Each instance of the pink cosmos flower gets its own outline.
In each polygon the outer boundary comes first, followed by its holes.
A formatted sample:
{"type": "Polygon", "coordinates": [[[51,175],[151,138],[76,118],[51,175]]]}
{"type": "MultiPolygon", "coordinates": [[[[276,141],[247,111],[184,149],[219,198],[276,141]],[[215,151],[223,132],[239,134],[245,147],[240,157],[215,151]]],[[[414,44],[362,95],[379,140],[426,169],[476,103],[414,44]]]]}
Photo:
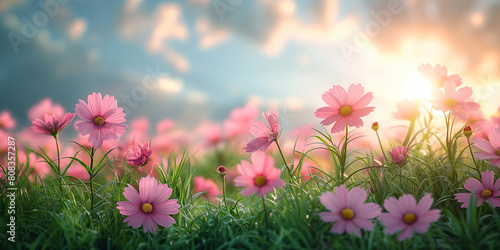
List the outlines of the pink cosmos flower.
{"type": "Polygon", "coordinates": [[[154,147],[156,152],[155,151],[155,156],[157,151],[158,154],[167,155],[177,147],[177,144],[175,140],[171,137],[166,135],[161,135],[163,136],[157,136],[152,139],[152,147],[154,147]]]}
{"type": "Polygon", "coordinates": [[[463,208],[467,208],[469,204],[469,200],[472,193],[477,201],[477,206],[480,206],[485,201],[489,202],[495,207],[500,207],[500,179],[494,182],[494,171],[486,171],[481,173],[481,182],[474,178],[469,178],[466,182],[464,186],[470,193],[459,193],[455,194],[456,201],[463,203],[461,206],[463,208]]]}
{"type": "Polygon", "coordinates": [[[32,128],[30,127],[25,127],[22,131],[18,133],[19,141],[22,141],[23,144],[27,146],[32,148],[36,148],[40,147],[42,149],[47,153],[49,157],[55,157],[56,155],[56,144],[54,139],[46,135],[34,132],[32,128]]]}
{"type": "Polygon", "coordinates": [[[431,64],[422,64],[417,67],[417,68],[420,74],[428,81],[435,86],[439,88],[443,88],[444,82],[448,80],[454,81],[456,84],[456,86],[460,86],[462,84],[462,80],[459,76],[458,74],[449,75],[448,77],[447,72],[447,68],[438,64],[433,67],[431,64]]]}
{"type": "Polygon", "coordinates": [[[221,125],[216,123],[210,122],[201,122],[194,130],[190,135],[191,139],[195,141],[200,141],[204,148],[207,147],[217,147],[219,143],[221,143],[224,139],[222,135],[222,129],[221,125]]]}
{"type": "Polygon", "coordinates": [[[127,134],[126,141],[127,144],[133,144],[134,141],[148,141],[150,137],[148,134],[150,128],[150,124],[147,118],[146,117],[143,117],[135,119],[130,123],[130,132],[127,134]]]}
{"type": "Polygon", "coordinates": [[[251,124],[250,129],[250,133],[257,138],[249,142],[244,149],[248,153],[254,152],[258,150],[266,151],[271,144],[279,137],[279,123],[277,113],[276,111],[270,111],[267,113],[262,113],[269,125],[268,127],[264,122],[260,121],[256,121],[251,124]]]}
{"type": "Polygon", "coordinates": [[[393,163],[399,166],[401,166],[405,164],[406,163],[406,159],[408,152],[409,149],[401,145],[393,148],[389,152],[390,155],[393,163]]]}
{"type": "Polygon", "coordinates": [[[194,180],[194,189],[195,193],[200,192],[205,192],[204,197],[208,197],[212,198],[213,196],[217,196],[222,194],[221,190],[218,187],[213,181],[209,179],[205,179],[202,177],[195,177],[194,180]]]}
{"type": "Polygon", "coordinates": [[[15,119],[13,119],[10,112],[6,110],[5,110],[0,113],[0,130],[10,130],[14,128],[16,123],[15,119]]]}
{"type": "Polygon", "coordinates": [[[479,104],[472,101],[472,96],[473,92],[470,87],[463,87],[457,90],[456,87],[456,82],[448,80],[444,82],[444,92],[439,89],[433,89],[432,94],[435,99],[430,101],[434,104],[435,109],[440,110],[444,112],[450,111],[453,115],[463,120],[468,120],[468,114],[478,109],[479,109],[479,104]]]}
{"type": "Polygon", "coordinates": [[[103,141],[113,141],[118,139],[118,135],[123,134],[127,125],[121,123],[125,121],[125,115],[122,108],[117,107],[117,103],[113,96],[106,95],[102,100],[101,93],[94,93],[88,96],[88,104],[81,100],[76,105],[75,111],[79,118],[83,120],[83,121],[76,123],[79,132],[83,135],[89,134],[89,143],[91,143],[93,147],[98,148],[102,147],[103,141]]]}
{"type": "MultiPolygon", "coordinates": [[[[492,116],[491,119],[493,123],[497,126],[500,126],[500,115],[498,116],[492,116]]],[[[500,107],[498,110],[498,113],[500,113],[500,107]]]]}
{"type": "Polygon", "coordinates": [[[488,131],[490,127],[492,127],[493,124],[488,121],[485,117],[481,109],[478,109],[468,114],[468,119],[465,123],[471,125],[474,127],[474,132],[481,132],[484,130],[488,131]]]}
{"type": "Polygon", "coordinates": [[[367,197],[366,191],[359,187],[354,187],[349,192],[345,185],[342,185],[334,188],[334,193],[328,192],[323,193],[320,198],[321,203],[332,212],[323,212],[318,214],[324,222],[335,222],[330,230],[335,233],[341,234],[345,232],[352,234],[353,233],[361,237],[360,227],[370,232],[374,224],[368,220],[380,216],[381,209],[376,203],[364,203],[367,197]]]}
{"type": "Polygon", "coordinates": [[[20,172],[21,172],[26,169],[31,168],[25,173],[30,173],[28,179],[33,182],[35,179],[39,180],[39,178],[44,179],[52,173],[52,170],[47,162],[41,158],[37,157],[34,153],[28,153],[28,155],[23,151],[18,151],[19,155],[18,156],[20,163],[24,164],[28,164],[29,161],[29,165],[23,166],[23,167],[20,172]]]}
{"type": "Polygon", "coordinates": [[[212,125],[211,125],[209,130],[207,130],[205,135],[206,139],[206,145],[213,146],[217,145],[217,144],[223,140],[222,133],[222,129],[220,125],[216,124],[212,125]]]}
{"type": "Polygon", "coordinates": [[[79,163],[77,164],[73,163],[68,169],[66,173],[67,176],[71,176],[81,180],[83,181],[87,181],[91,178],[90,177],[86,169],[81,165],[79,163]]]}
{"type": "Polygon", "coordinates": [[[146,133],[148,132],[150,128],[150,125],[147,117],[141,117],[136,119],[131,122],[131,130],[137,133],[146,133]]]}
{"type": "Polygon", "coordinates": [[[323,125],[329,125],[335,122],[331,130],[332,133],[337,133],[345,130],[346,125],[351,127],[353,126],[358,128],[363,125],[362,117],[367,115],[375,109],[374,107],[367,107],[373,98],[373,94],[370,92],[364,94],[364,89],[360,84],[356,85],[353,84],[349,86],[347,93],[342,86],[335,85],[327,92],[323,93],[322,100],[329,106],[320,108],[315,113],[316,118],[325,118],[321,123],[323,125]]]}
{"type": "Polygon", "coordinates": [[[231,111],[229,119],[225,120],[223,125],[225,132],[225,137],[232,138],[241,136],[245,136],[248,134],[251,123],[255,120],[258,115],[258,109],[254,106],[250,104],[245,105],[247,106],[241,108],[237,108],[231,111]]]}
{"type": "Polygon", "coordinates": [[[440,209],[434,209],[430,210],[433,200],[430,194],[425,195],[417,205],[415,198],[410,194],[405,194],[398,199],[391,197],[384,201],[384,207],[390,213],[382,213],[379,218],[380,222],[385,225],[387,233],[392,234],[402,229],[402,231],[397,239],[401,241],[412,236],[414,230],[420,233],[425,233],[428,229],[431,222],[437,221],[440,217],[440,209]]]}
{"type": "MultiPolygon", "coordinates": [[[[180,133],[172,131],[168,132],[168,133],[153,137],[151,142],[152,148],[155,149],[151,157],[154,163],[158,163],[166,161],[171,153],[177,148],[185,146],[188,144],[188,140],[187,136],[184,132],[180,131],[180,133]]],[[[166,164],[163,165],[167,166],[166,164]]]]}
{"type": "Polygon", "coordinates": [[[46,98],[41,101],[33,106],[28,112],[28,116],[29,120],[33,121],[37,119],[43,119],[45,114],[52,115],[58,115],[56,116],[61,117],[64,115],[65,111],[63,107],[58,104],[54,104],[50,98],[46,98]]]}
{"type": "Polygon", "coordinates": [[[224,136],[231,139],[232,138],[234,138],[246,133],[247,132],[242,131],[240,126],[241,124],[236,121],[235,121],[228,119],[226,120],[225,120],[223,124],[224,132],[224,136]]]}
{"type": "Polygon", "coordinates": [[[159,134],[163,134],[168,132],[173,128],[175,127],[175,122],[169,119],[164,119],[159,122],[158,123],[156,127],[158,135],[159,134]]]}
{"type": "Polygon", "coordinates": [[[245,123],[249,125],[258,115],[258,110],[255,106],[251,104],[248,104],[241,108],[236,108],[230,112],[230,119],[234,121],[237,121],[241,123],[245,123]]]}
{"type": "Polygon", "coordinates": [[[45,134],[49,135],[56,136],[62,131],[62,129],[71,123],[75,116],[75,114],[73,113],[67,113],[59,120],[57,116],[58,115],[51,115],[45,114],[44,116],[44,120],[37,119],[34,121],[32,121],[33,127],[32,125],[32,130],[37,133],[45,134]]]}
{"type": "MultiPolygon", "coordinates": [[[[92,146],[91,142],[89,142],[89,139],[90,135],[83,135],[79,133],[78,133],[74,140],[89,150],[91,150],[92,146]]],[[[104,141],[101,147],[101,149],[105,152],[106,152],[114,148],[120,147],[117,141],[104,141]]],[[[119,158],[123,158],[121,157],[116,157],[119,158]]]]}
{"type": "Polygon", "coordinates": [[[274,167],[274,159],[270,156],[261,151],[259,151],[252,154],[251,158],[252,164],[246,161],[242,160],[240,164],[237,165],[237,170],[241,174],[234,179],[235,186],[242,187],[246,187],[241,192],[242,195],[249,196],[256,193],[258,197],[261,197],[275,188],[283,187],[285,183],[280,177],[281,171],[274,167]]]}
{"type": "Polygon", "coordinates": [[[311,146],[312,138],[315,132],[312,125],[308,124],[294,129],[290,131],[290,133],[286,136],[284,141],[279,145],[283,147],[283,152],[292,152],[295,148],[295,153],[297,156],[301,156],[300,152],[305,152],[312,147],[311,146]]]}
{"type": "MultiPolygon", "coordinates": [[[[393,117],[400,120],[411,120],[416,103],[414,100],[410,100],[406,99],[402,101],[401,101],[396,104],[397,108],[397,112],[393,112],[393,117]]],[[[419,113],[417,110],[417,115],[418,117],[419,113]]]]}
{"type": "Polygon", "coordinates": [[[489,130],[487,137],[488,140],[478,137],[472,139],[473,144],[485,152],[476,153],[475,156],[480,159],[489,160],[491,164],[500,168],[500,127],[493,129],[489,130]]]}
{"type": "MultiPolygon", "coordinates": [[[[0,141],[6,142],[8,141],[8,137],[12,135],[11,134],[5,131],[0,129],[0,141]]],[[[0,153],[3,155],[8,155],[8,144],[6,143],[0,143],[0,153]]],[[[1,158],[0,156],[0,160],[5,160],[8,158],[2,156],[1,158]]],[[[7,165],[5,163],[4,165],[2,161],[2,166],[3,166],[7,165]]]]}
{"type": "Polygon", "coordinates": [[[147,164],[152,153],[152,151],[149,146],[149,142],[144,142],[144,143],[137,141],[137,143],[135,147],[131,150],[130,149],[128,153],[126,156],[126,162],[131,165],[137,167],[141,167],[147,164]]]}
{"type": "Polygon", "coordinates": [[[176,222],[170,215],[179,213],[179,209],[180,205],[177,203],[177,199],[168,200],[172,193],[172,188],[169,188],[167,184],[158,183],[156,179],[148,175],[148,176],[141,178],[139,182],[139,194],[134,187],[129,184],[125,189],[123,194],[128,201],[121,201],[117,203],[117,207],[122,215],[129,216],[123,220],[129,226],[136,228],[140,227],[142,224],[144,232],[150,232],[155,233],[158,229],[157,225],[168,227],[176,222]]]}

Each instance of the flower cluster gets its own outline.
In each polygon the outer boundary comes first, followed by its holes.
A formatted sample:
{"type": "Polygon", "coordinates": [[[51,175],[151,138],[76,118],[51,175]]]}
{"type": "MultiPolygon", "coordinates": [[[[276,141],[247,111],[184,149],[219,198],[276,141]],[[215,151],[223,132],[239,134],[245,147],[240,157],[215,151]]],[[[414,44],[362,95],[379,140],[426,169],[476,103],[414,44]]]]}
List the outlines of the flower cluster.
{"type": "Polygon", "coordinates": [[[331,212],[323,212],[318,214],[324,222],[335,222],[330,231],[340,234],[346,232],[355,234],[361,236],[360,228],[370,232],[373,227],[373,223],[368,220],[378,217],[383,225],[385,225],[387,233],[392,234],[401,231],[398,239],[403,240],[412,236],[414,231],[421,233],[425,233],[428,229],[431,222],[437,221],[440,217],[440,209],[430,209],[433,200],[429,194],[424,196],[418,204],[412,195],[406,194],[398,199],[391,197],[384,202],[384,208],[389,212],[385,213],[381,213],[381,209],[376,203],[365,203],[367,196],[365,189],[357,187],[352,188],[350,191],[343,185],[334,188],[335,193],[326,192],[320,197],[321,203],[331,212]]]}
{"type": "MultiPolygon", "coordinates": [[[[466,178],[463,193],[448,193],[447,197],[454,196],[462,208],[467,208],[470,204],[500,207],[500,180],[492,169],[500,168],[500,126],[484,120],[480,127],[475,118],[482,117],[479,104],[474,100],[472,91],[457,74],[448,75],[446,66],[425,64],[417,67],[420,74],[433,85],[431,100],[403,100],[397,104],[397,112],[392,114],[402,124],[403,132],[389,131],[389,140],[384,144],[380,138],[387,124],[383,121],[371,123],[377,139],[374,143],[363,134],[364,119],[376,109],[370,105],[375,96],[360,84],[352,84],[348,86],[334,85],[321,96],[326,106],[317,109],[314,114],[321,125],[330,126],[329,131],[322,132],[311,128],[294,131],[296,138],[288,139],[279,123],[278,112],[273,110],[263,113],[263,121],[257,121],[258,109],[251,105],[233,110],[224,123],[206,123],[190,131],[181,130],[174,121],[167,119],[160,121],[156,127],[157,136],[151,136],[149,121],[144,117],[131,121],[130,132],[120,140],[128,127],[123,110],[113,96],[93,93],[76,104],[75,113],[66,113],[62,107],[47,99],[36,105],[28,113],[33,126],[22,134],[27,144],[36,145],[40,152],[29,150],[19,152],[19,163],[25,167],[18,173],[28,175],[29,182],[50,177],[77,179],[87,182],[90,199],[89,215],[94,216],[95,177],[103,172],[112,173],[103,179],[119,178],[118,184],[128,180],[136,186],[123,184],[123,200],[116,203],[118,212],[125,217],[123,222],[134,229],[142,226],[144,232],[156,233],[159,227],[171,227],[182,204],[191,206],[200,200],[224,208],[224,213],[233,216],[242,213],[240,196],[255,196],[261,198],[266,231],[270,230],[266,202],[280,205],[278,200],[288,196],[299,200],[293,190],[306,191],[313,208],[310,212],[322,219],[334,234],[347,233],[362,236],[364,231],[372,231],[375,225],[382,224],[387,234],[398,234],[398,240],[410,239],[415,232],[423,234],[429,230],[431,224],[439,220],[441,213],[430,194],[425,194],[416,183],[423,164],[418,164],[427,158],[448,169],[440,176],[455,187],[461,186],[466,178]],[[186,158],[176,159],[175,149],[197,142],[202,146],[186,153],[205,155],[207,164],[221,183],[198,174],[199,168],[184,170],[180,167],[191,163],[186,158]],[[74,143],[80,148],[60,147],[59,141],[62,130],[68,127],[78,117],[74,125],[79,134],[74,143]],[[227,200],[226,179],[240,191],[227,200]],[[446,129],[433,129],[438,118],[446,129]],[[326,210],[316,213],[320,202],[326,210]],[[469,168],[456,169],[462,164],[469,168]],[[467,153],[472,161],[465,159],[467,153]]],[[[7,110],[0,112],[0,137],[5,137],[15,129],[16,122],[7,110]]],[[[5,173],[0,171],[1,186],[5,181],[5,173]]],[[[435,185],[426,181],[421,181],[422,185],[435,185]]],[[[188,214],[180,214],[178,218],[185,218],[188,214]]],[[[1,154],[7,151],[0,147],[1,154]]]]}

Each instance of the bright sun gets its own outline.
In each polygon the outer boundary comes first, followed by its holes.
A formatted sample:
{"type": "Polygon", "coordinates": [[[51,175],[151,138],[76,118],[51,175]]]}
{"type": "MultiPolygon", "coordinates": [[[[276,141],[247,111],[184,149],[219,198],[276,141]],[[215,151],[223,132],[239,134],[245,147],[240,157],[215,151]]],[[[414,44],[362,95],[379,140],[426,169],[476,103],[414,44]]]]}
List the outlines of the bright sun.
{"type": "Polygon", "coordinates": [[[408,99],[418,99],[423,100],[432,98],[431,94],[430,89],[431,91],[431,86],[429,82],[422,77],[418,72],[414,72],[416,73],[413,73],[407,78],[402,87],[402,94],[403,98],[408,99]]]}

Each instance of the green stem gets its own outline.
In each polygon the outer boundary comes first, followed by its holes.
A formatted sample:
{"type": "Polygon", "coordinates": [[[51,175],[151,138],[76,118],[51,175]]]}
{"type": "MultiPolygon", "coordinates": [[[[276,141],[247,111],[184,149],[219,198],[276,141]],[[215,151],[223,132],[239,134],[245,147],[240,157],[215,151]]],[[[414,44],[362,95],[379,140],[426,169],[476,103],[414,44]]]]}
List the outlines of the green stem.
{"type": "Polygon", "coordinates": [[[382,152],[384,157],[384,159],[387,164],[388,160],[388,159],[383,148],[383,146],[380,139],[378,132],[379,131],[375,131],[376,133],[377,138],[382,152]]]}
{"type": "Polygon", "coordinates": [[[448,159],[453,167],[454,164],[454,158],[452,154],[452,147],[451,142],[452,132],[450,128],[451,122],[451,112],[448,113],[447,120],[445,115],[446,125],[446,143],[448,158],[448,159]]]}
{"type": "Polygon", "coordinates": [[[344,143],[342,146],[341,155],[341,159],[339,159],[341,175],[340,177],[342,182],[343,182],[346,165],[346,161],[348,138],[348,126],[346,123],[346,133],[344,143]]]}
{"type": "Polygon", "coordinates": [[[93,200],[94,196],[93,187],[93,174],[94,176],[93,169],[93,165],[95,149],[92,146],[91,151],[91,155],[90,172],[89,180],[90,182],[90,187],[91,203],[91,207],[90,212],[92,218],[93,210],[93,200]]]}
{"type": "Polygon", "coordinates": [[[428,113],[429,118],[427,122],[426,120],[425,128],[427,128],[425,136],[425,141],[424,145],[427,145],[427,149],[429,152],[433,149],[431,149],[430,137],[432,136],[428,136],[431,134],[431,127],[433,118],[432,111],[432,105],[430,109],[430,110],[425,109],[429,112],[428,113]]]}
{"type": "Polygon", "coordinates": [[[403,181],[402,168],[404,166],[397,166],[399,167],[398,171],[397,171],[401,187],[404,191],[404,192],[406,191],[404,187],[403,181]]]}
{"type": "Polygon", "coordinates": [[[412,132],[413,132],[415,125],[418,112],[418,106],[419,102],[417,100],[415,103],[415,107],[411,118],[411,122],[405,139],[402,146],[407,147],[408,144],[410,140],[412,132]]]}
{"type": "Polygon", "coordinates": [[[291,181],[293,177],[290,169],[286,161],[286,160],[277,140],[276,138],[275,142],[277,146],[283,161],[283,163],[286,167],[286,168],[288,171],[290,178],[291,181]]]}
{"type": "MultiPolygon", "coordinates": [[[[58,161],[57,168],[57,174],[59,179],[61,175],[60,157],[60,152],[58,140],[58,136],[56,133],[54,136],[56,144],[57,156],[57,163],[58,161]]],[[[60,180],[60,188],[59,188],[62,195],[62,180],[60,180]]]]}
{"type": "Polygon", "coordinates": [[[262,198],[263,206],[265,221],[265,232],[266,240],[269,239],[268,230],[268,216],[265,204],[265,199],[263,195],[262,198]]]}
{"type": "Polygon", "coordinates": [[[58,171],[58,175],[60,175],[60,151],[59,147],[58,138],[57,134],[55,135],[54,136],[56,144],[57,155],[58,165],[57,163],[58,169],[57,169],[58,171]]]}
{"type": "Polygon", "coordinates": [[[448,156],[448,162],[450,159],[450,141],[449,136],[450,124],[450,120],[448,115],[447,117],[445,112],[444,116],[444,120],[446,124],[446,153],[448,156]]]}
{"type": "Polygon", "coordinates": [[[446,149],[448,157],[448,161],[450,162],[452,173],[452,178],[453,182],[457,182],[457,173],[455,167],[454,161],[454,157],[452,153],[452,141],[451,143],[452,133],[451,115],[451,111],[449,111],[448,115],[445,114],[446,130],[446,149]]]}
{"type": "Polygon", "coordinates": [[[479,175],[479,178],[481,178],[481,174],[475,158],[474,154],[472,150],[472,145],[471,145],[469,137],[467,137],[468,145],[470,152],[471,155],[475,166],[476,166],[476,169],[479,175]]]}
{"type": "Polygon", "coordinates": [[[225,180],[225,176],[222,176],[223,192],[223,198],[224,206],[225,206],[228,213],[230,213],[230,210],[228,206],[227,207],[226,195],[225,180]]]}

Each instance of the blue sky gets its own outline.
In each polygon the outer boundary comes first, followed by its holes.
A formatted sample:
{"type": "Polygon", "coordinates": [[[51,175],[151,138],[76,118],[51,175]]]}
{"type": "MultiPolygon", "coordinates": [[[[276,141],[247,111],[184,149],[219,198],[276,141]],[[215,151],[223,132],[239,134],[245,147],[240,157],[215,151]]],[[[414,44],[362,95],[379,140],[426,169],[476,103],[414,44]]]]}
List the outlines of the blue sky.
{"type": "MultiPolygon", "coordinates": [[[[451,73],[460,73],[473,87],[482,81],[498,89],[499,47],[498,26],[499,6],[492,1],[455,1],[453,10],[445,3],[436,4],[429,1],[395,1],[401,5],[402,12],[390,13],[389,1],[332,1],[326,0],[304,1],[228,1],[224,0],[154,1],[130,0],[126,1],[54,0],[46,1],[59,7],[39,28],[37,34],[28,39],[23,32],[25,18],[33,23],[33,19],[46,13],[37,1],[7,0],[0,4],[0,109],[10,109],[20,124],[28,124],[26,111],[46,96],[73,113],[75,103],[93,92],[114,95],[125,108],[129,119],[146,115],[153,122],[166,117],[178,120],[187,126],[207,119],[222,120],[229,114],[230,110],[250,102],[257,104],[263,112],[270,108],[294,114],[293,124],[318,122],[311,112],[323,105],[320,95],[334,84],[347,86],[352,83],[362,83],[366,90],[374,92],[377,109],[368,122],[387,118],[395,109],[394,104],[403,99],[404,86],[415,73],[417,64],[429,62],[447,65],[451,73]],[[376,20],[373,14],[388,10],[391,18],[387,25],[380,24],[380,31],[370,34],[365,45],[360,46],[355,43],[358,34],[366,34],[367,27],[376,20]],[[156,88],[146,89],[142,86],[144,78],[151,75],[146,68],[159,69],[160,74],[152,74],[158,84],[156,88]],[[12,32],[25,38],[28,42],[19,44],[17,53],[9,36],[12,32]],[[342,49],[354,45],[357,51],[348,59],[342,49]],[[229,10],[219,16],[221,5],[229,10]],[[131,98],[145,93],[145,98],[131,98]],[[452,30],[458,25],[461,32],[452,30]]],[[[493,94],[479,101],[492,103],[493,94]]],[[[493,113],[500,104],[496,103],[488,111],[493,113]]]]}

